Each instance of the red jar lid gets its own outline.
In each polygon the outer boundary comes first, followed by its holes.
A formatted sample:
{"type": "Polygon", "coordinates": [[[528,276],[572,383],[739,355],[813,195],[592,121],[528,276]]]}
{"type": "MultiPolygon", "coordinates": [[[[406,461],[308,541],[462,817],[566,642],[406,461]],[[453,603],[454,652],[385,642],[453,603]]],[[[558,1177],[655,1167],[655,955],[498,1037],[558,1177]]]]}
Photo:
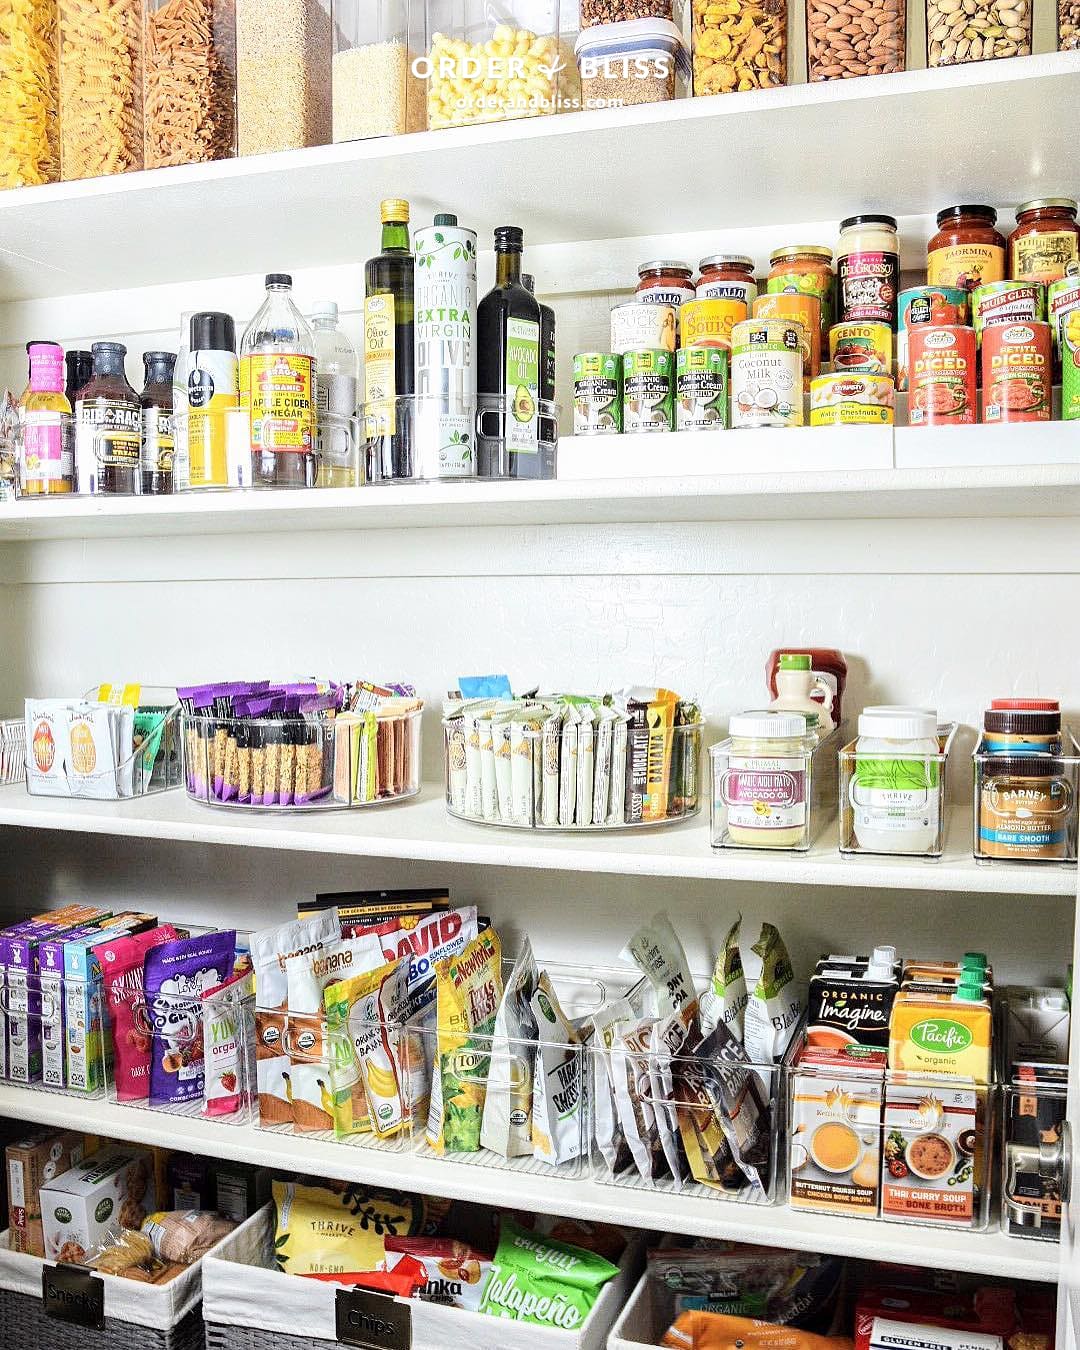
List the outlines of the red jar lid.
{"type": "Polygon", "coordinates": [[[1060,710],[1059,700],[1031,698],[1002,698],[992,700],[991,709],[1005,711],[1029,711],[1056,712],[1060,710]]]}

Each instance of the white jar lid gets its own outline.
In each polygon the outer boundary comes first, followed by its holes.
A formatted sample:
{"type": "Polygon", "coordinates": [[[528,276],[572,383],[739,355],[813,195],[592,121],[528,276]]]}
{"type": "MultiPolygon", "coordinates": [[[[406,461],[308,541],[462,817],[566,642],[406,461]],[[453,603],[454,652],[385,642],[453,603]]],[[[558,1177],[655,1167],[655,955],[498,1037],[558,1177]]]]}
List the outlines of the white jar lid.
{"type": "Polygon", "coordinates": [[[802,714],[765,709],[745,712],[731,717],[729,724],[729,736],[750,739],[792,739],[805,737],[807,733],[807,719],[802,714]]]}
{"type": "Polygon", "coordinates": [[[858,726],[859,735],[888,740],[916,740],[937,739],[937,718],[935,711],[914,708],[878,706],[866,709],[859,715],[858,726]]]}

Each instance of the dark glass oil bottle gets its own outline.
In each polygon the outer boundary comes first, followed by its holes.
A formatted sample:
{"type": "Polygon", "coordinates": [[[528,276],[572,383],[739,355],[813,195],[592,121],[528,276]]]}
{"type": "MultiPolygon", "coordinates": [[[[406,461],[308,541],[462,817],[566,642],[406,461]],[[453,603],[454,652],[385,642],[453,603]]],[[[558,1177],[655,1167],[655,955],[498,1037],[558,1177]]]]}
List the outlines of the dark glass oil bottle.
{"type": "Polygon", "coordinates": [[[539,436],[539,406],[542,366],[540,305],[521,282],[522,229],[506,225],[495,230],[496,284],[478,305],[478,398],[481,415],[477,441],[481,476],[520,479],[538,479],[552,476],[541,452],[539,436]]]}
{"type": "Polygon", "coordinates": [[[395,478],[412,476],[410,420],[401,416],[396,400],[415,392],[414,315],[414,258],[410,249],[408,201],[390,198],[381,203],[382,239],[380,253],[365,264],[364,363],[366,412],[374,419],[374,434],[390,440],[392,465],[386,466],[395,478]]]}
{"type": "Polygon", "coordinates": [[[141,452],[142,474],[142,493],[149,495],[171,494],[173,490],[173,437],[172,426],[173,394],[172,385],[176,354],[168,352],[146,352],[143,357],[145,374],[144,387],[140,395],[142,414],[142,439],[141,452]]]}
{"type": "MultiPolygon", "coordinates": [[[[541,366],[540,395],[543,400],[554,402],[556,394],[556,358],[555,313],[552,307],[539,301],[541,320],[541,366]]],[[[522,274],[522,283],[529,292],[535,295],[535,278],[530,274],[522,274]]]]}

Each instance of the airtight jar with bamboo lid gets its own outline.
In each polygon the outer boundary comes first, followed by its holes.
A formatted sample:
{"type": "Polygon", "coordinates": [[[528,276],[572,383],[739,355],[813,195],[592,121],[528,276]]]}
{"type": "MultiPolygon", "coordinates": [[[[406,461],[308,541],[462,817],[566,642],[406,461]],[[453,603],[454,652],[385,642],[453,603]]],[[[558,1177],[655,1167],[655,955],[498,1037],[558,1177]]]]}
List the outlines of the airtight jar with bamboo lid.
{"type": "Polygon", "coordinates": [[[1075,794],[1069,761],[1046,754],[984,754],[976,753],[976,819],[974,851],[978,858],[1043,861],[1057,861],[1075,858],[1075,794]]]}
{"type": "Polygon", "coordinates": [[[809,848],[812,758],[817,739],[802,714],[775,710],[748,711],[730,718],[728,740],[711,747],[713,784],[712,807],[712,842],[714,846],[804,850],[809,848]]]}

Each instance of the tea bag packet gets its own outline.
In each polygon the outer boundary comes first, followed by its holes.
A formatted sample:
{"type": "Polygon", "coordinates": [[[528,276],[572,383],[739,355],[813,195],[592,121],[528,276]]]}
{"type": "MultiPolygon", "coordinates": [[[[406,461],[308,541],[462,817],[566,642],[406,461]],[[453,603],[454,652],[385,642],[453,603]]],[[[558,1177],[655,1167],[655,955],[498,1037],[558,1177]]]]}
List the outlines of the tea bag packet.
{"type": "Polygon", "coordinates": [[[577,782],[575,821],[578,826],[587,826],[593,824],[594,763],[595,757],[594,752],[596,712],[591,706],[585,705],[579,710],[580,718],[578,733],[577,782]]]}
{"type": "Polygon", "coordinates": [[[614,1094],[618,1119],[635,1165],[643,1180],[651,1181],[667,1174],[666,1162],[651,1100],[648,1059],[654,1019],[641,1019],[617,1031],[609,1056],[612,1071],[614,1094]]]}
{"type": "Polygon", "coordinates": [[[542,740],[542,823],[546,826],[557,826],[560,822],[560,767],[563,721],[569,710],[558,706],[544,721],[542,740]]]}
{"type": "Polygon", "coordinates": [[[539,975],[530,942],[526,938],[509,977],[496,1016],[491,1044],[491,1053],[480,1135],[480,1145],[504,1157],[532,1156],[533,1151],[532,1124],[534,1065],[537,1058],[537,1020],[531,1002],[538,986],[539,975]]]}
{"type": "Polygon", "coordinates": [[[696,1005],[697,997],[694,982],[684,950],[667,914],[662,911],[636,932],[620,955],[620,960],[637,966],[647,978],[654,991],[658,1016],[664,1018],[690,1004],[696,1005]]]}
{"type": "Polygon", "coordinates": [[[708,1034],[719,1022],[723,1022],[737,1039],[742,1041],[744,1017],[748,996],[745,977],[739,945],[741,918],[740,914],[729,930],[721,950],[717,956],[710,983],[700,996],[699,1018],[702,1032],[708,1034]]]}
{"type": "Polygon", "coordinates": [[[35,795],[70,796],[65,768],[68,755],[68,715],[71,704],[66,700],[58,699],[37,700],[28,698],[25,702],[26,747],[26,778],[28,790],[35,795]]]}
{"type": "Polygon", "coordinates": [[[802,1001],[794,980],[793,968],[786,947],[778,930],[770,923],[763,923],[759,939],[751,949],[762,961],[761,972],[749,996],[744,1015],[744,1042],[748,1056],[753,1063],[766,1066],[780,1062],[795,1032],[803,1013],[802,1001]]]}
{"type": "Polygon", "coordinates": [[[408,1087],[404,1084],[399,1052],[400,1032],[408,1012],[408,970],[406,962],[400,959],[328,987],[324,995],[331,1052],[332,1111],[337,1138],[372,1130],[381,1138],[393,1137],[407,1128],[410,1120],[408,1087]]]}
{"type": "Polygon", "coordinates": [[[202,993],[223,983],[233,974],[237,934],[232,930],[168,941],[147,951],[144,966],[144,996],[153,1031],[150,1071],[150,1106],[203,1100],[205,1072],[202,993]]]}
{"type": "Polygon", "coordinates": [[[532,715],[513,718],[510,725],[511,735],[511,819],[513,824],[529,826],[534,825],[534,813],[541,799],[542,785],[542,756],[541,741],[542,721],[539,716],[532,715]],[[538,782],[541,786],[537,792],[538,782]]]}
{"type": "Polygon", "coordinates": [[[561,1008],[552,981],[543,971],[532,999],[532,1008],[536,1018],[538,1044],[532,1106],[533,1157],[556,1166],[581,1156],[586,1147],[587,1083],[585,1056],[580,1034],[561,1008]]]}
{"type": "Polygon", "coordinates": [[[559,787],[559,809],[558,822],[560,826],[574,825],[578,781],[577,768],[579,745],[580,710],[569,704],[565,709],[560,738],[559,787]]]}
{"type": "Polygon", "coordinates": [[[608,1003],[590,1019],[592,1030],[591,1058],[593,1066],[592,1101],[594,1138],[611,1175],[620,1175],[634,1163],[619,1117],[615,1094],[615,1068],[612,1062],[611,1051],[622,1029],[634,1021],[634,1012],[628,1000],[618,999],[608,1003]]]}
{"type": "Polygon", "coordinates": [[[626,783],[627,743],[629,720],[625,714],[616,710],[612,733],[612,757],[610,799],[607,821],[608,825],[618,825],[626,822],[626,783]]]}

